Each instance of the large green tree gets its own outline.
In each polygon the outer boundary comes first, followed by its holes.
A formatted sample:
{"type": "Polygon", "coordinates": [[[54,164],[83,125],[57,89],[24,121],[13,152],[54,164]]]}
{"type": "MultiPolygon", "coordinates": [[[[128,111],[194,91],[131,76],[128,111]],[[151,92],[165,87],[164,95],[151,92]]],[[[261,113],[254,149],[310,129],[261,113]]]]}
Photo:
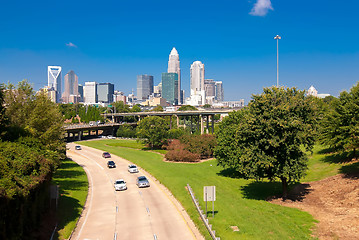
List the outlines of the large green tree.
{"type": "Polygon", "coordinates": [[[137,130],[137,136],[142,139],[142,141],[146,144],[147,144],[152,148],[156,148],[160,147],[164,144],[166,140],[168,135],[168,131],[169,127],[164,119],[160,117],[156,116],[150,116],[143,119],[138,123],[137,130]]]}
{"type": "Polygon", "coordinates": [[[332,99],[330,103],[331,108],[329,108],[322,121],[321,128],[321,142],[331,147],[333,150],[340,151],[352,150],[355,157],[356,152],[359,147],[359,82],[354,86],[352,87],[349,93],[345,91],[341,92],[341,93],[338,99],[332,99]]]}
{"type": "Polygon", "coordinates": [[[287,189],[288,183],[300,180],[307,168],[307,157],[303,150],[303,145],[307,150],[311,149],[314,143],[314,123],[315,118],[311,99],[305,97],[304,91],[299,91],[295,88],[281,88],[274,87],[270,88],[264,88],[264,92],[259,95],[253,95],[251,101],[246,108],[236,112],[230,113],[219,126],[217,137],[217,146],[215,149],[215,156],[220,166],[236,169],[242,177],[249,179],[258,179],[267,178],[271,180],[278,178],[281,180],[283,188],[283,198],[287,198],[287,189]]]}

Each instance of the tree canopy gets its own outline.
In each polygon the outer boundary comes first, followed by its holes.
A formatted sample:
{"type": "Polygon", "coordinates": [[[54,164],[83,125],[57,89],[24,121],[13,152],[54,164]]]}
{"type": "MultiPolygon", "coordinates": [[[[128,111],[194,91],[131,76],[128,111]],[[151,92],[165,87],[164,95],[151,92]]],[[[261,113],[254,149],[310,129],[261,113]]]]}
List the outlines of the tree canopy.
{"type": "Polygon", "coordinates": [[[324,116],[321,126],[321,137],[320,139],[322,143],[327,145],[336,151],[352,150],[355,157],[356,151],[359,147],[359,82],[354,86],[352,87],[349,93],[345,91],[341,92],[341,93],[338,99],[330,99],[330,108],[327,109],[327,112],[324,116]]]}
{"type": "Polygon", "coordinates": [[[166,140],[167,139],[169,126],[163,118],[156,116],[150,116],[143,119],[138,123],[137,130],[137,136],[142,139],[142,141],[146,144],[147,144],[152,148],[160,147],[166,140]]]}
{"type": "Polygon", "coordinates": [[[217,134],[217,146],[215,150],[215,156],[219,165],[237,170],[242,177],[247,178],[258,179],[267,178],[271,180],[278,178],[282,181],[283,191],[283,197],[286,197],[288,183],[300,180],[304,173],[307,167],[307,157],[301,147],[304,146],[307,150],[311,149],[314,143],[314,113],[310,98],[305,97],[304,91],[299,91],[295,88],[281,88],[274,87],[270,88],[264,88],[264,92],[259,95],[253,95],[251,101],[246,108],[229,114],[219,126],[217,134]]]}
{"type": "Polygon", "coordinates": [[[177,110],[180,111],[191,111],[198,110],[196,107],[189,105],[183,105],[177,110]]]}

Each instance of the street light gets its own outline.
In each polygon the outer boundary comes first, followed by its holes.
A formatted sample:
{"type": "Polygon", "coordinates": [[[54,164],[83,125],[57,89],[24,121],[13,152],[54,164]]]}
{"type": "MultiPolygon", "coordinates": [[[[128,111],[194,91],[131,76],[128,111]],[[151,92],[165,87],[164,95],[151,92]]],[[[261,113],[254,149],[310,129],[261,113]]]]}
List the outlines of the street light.
{"type": "Polygon", "coordinates": [[[279,87],[279,73],[278,62],[279,58],[278,49],[278,40],[282,38],[278,35],[277,34],[274,38],[276,41],[277,39],[277,87],[279,87]]]}

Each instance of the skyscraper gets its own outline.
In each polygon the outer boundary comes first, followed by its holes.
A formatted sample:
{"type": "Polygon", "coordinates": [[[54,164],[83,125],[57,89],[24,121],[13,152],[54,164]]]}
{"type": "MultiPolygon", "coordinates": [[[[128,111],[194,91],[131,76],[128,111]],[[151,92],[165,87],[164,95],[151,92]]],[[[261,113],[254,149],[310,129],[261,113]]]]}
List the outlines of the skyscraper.
{"type": "Polygon", "coordinates": [[[98,84],[97,85],[97,102],[106,103],[112,103],[113,101],[114,88],[114,84],[110,83],[100,83],[98,84]]]}
{"type": "Polygon", "coordinates": [[[166,99],[166,101],[172,103],[170,104],[177,105],[178,103],[178,74],[176,73],[162,73],[162,97],[166,99]]]}
{"type": "Polygon", "coordinates": [[[178,99],[178,104],[181,104],[181,79],[179,55],[174,46],[170,53],[169,57],[168,66],[168,73],[177,73],[178,77],[178,87],[177,94],[178,94],[176,98],[178,99]]]}
{"type": "Polygon", "coordinates": [[[154,87],[153,84],[153,76],[145,74],[146,75],[138,75],[137,78],[137,99],[148,99],[148,98],[153,92],[154,87]]]}
{"type": "Polygon", "coordinates": [[[205,97],[204,76],[204,63],[203,65],[200,61],[196,61],[191,65],[190,72],[190,99],[191,105],[204,105],[205,103],[205,97]]]}
{"type": "Polygon", "coordinates": [[[213,104],[215,97],[215,81],[212,79],[205,79],[204,82],[205,89],[206,103],[209,104],[213,104]]]}
{"type": "Polygon", "coordinates": [[[90,104],[97,103],[97,83],[95,82],[85,82],[85,86],[83,87],[84,95],[84,102],[90,104]]]}
{"type": "Polygon", "coordinates": [[[60,102],[61,94],[61,80],[62,80],[61,76],[61,72],[62,68],[59,66],[48,66],[48,87],[56,91],[56,101],[57,103],[60,102]]]}
{"type": "Polygon", "coordinates": [[[215,99],[220,102],[223,101],[224,101],[224,94],[223,85],[222,81],[216,81],[215,84],[215,97],[216,95],[215,99]]]}
{"type": "Polygon", "coordinates": [[[64,92],[62,96],[62,98],[63,102],[68,103],[70,102],[77,103],[79,99],[78,86],[78,77],[72,70],[66,74],[64,78],[64,92]],[[71,100],[76,100],[74,101],[70,101],[70,97],[71,95],[71,100]]]}

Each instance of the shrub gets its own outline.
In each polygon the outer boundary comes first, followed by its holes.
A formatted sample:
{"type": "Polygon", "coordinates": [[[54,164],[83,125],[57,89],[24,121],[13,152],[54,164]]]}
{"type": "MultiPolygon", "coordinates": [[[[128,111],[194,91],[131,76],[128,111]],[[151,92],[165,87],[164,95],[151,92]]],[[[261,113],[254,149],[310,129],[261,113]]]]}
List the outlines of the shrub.
{"type": "Polygon", "coordinates": [[[167,148],[169,150],[166,154],[165,156],[168,161],[185,162],[198,162],[200,158],[200,155],[198,154],[192,153],[185,149],[185,145],[180,142],[179,140],[175,139],[170,142],[167,148]]]}
{"type": "Polygon", "coordinates": [[[202,159],[207,158],[213,157],[213,152],[216,145],[216,140],[214,135],[206,134],[202,134],[204,135],[185,135],[180,138],[181,143],[185,145],[184,149],[185,149],[192,153],[199,154],[202,159]]]}

